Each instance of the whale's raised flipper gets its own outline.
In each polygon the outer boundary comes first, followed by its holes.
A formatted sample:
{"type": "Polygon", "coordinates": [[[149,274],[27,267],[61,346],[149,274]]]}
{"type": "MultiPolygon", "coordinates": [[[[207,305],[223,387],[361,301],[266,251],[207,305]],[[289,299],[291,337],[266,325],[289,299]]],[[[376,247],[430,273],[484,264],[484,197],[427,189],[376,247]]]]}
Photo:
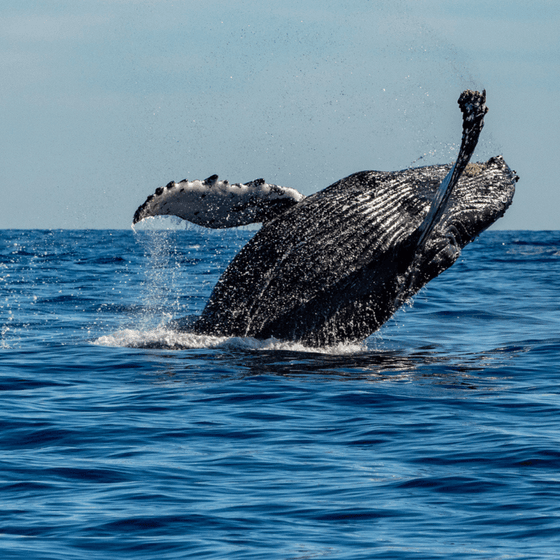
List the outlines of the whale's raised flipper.
{"type": "Polygon", "coordinates": [[[136,210],[133,221],[133,225],[146,218],[161,215],[174,215],[198,225],[210,228],[225,228],[265,222],[275,217],[300,201],[305,197],[294,189],[268,184],[262,178],[244,184],[240,183],[231,184],[227,181],[220,181],[216,174],[204,180],[171,182],[164,187],[159,188],[136,210]]]}
{"type": "MultiPolygon", "coordinates": [[[[418,282],[418,275],[422,274],[420,263],[423,257],[428,239],[443,216],[454,189],[458,183],[461,176],[467,167],[478,142],[479,137],[484,125],[484,117],[488,110],[485,104],[486,100],[486,90],[481,92],[466,90],[460,96],[458,102],[463,118],[462,140],[457,159],[439,186],[431,203],[428,213],[416,231],[412,234],[408,243],[410,253],[415,255],[410,263],[404,255],[401,261],[401,270],[407,272],[401,276],[401,288],[397,295],[395,306],[399,306],[418,290],[414,287],[418,282]]],[[[457,247],[457,257],[461,249],[457,247]]]]}
{"type": "Polygon", "coordinates": [[[433,200],[428,214],[418,229],[419,238],[417,244],[417,251],[421,252],[429,236],[445,210],[448,201],[459,179],[469,162],[475,149],[484,124],[483,117],[489,111],[485,104],[486,98],[486,90],[481,93],[475,91],[467,90],[460,95],[458,102],[463,115],[463,125],[462,140],[457,160],[448,174],[440,185],[433,200]]]}

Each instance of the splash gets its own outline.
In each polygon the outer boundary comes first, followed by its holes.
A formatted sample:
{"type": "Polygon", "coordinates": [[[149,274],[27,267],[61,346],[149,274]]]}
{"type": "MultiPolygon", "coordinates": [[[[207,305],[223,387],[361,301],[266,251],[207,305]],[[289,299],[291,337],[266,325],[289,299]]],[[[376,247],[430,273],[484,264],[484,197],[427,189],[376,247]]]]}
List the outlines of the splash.
{"type": "Polygon", "coordinates": [[[145,231],[151,232],[164,230],[173,231],[190,229],[189,227],[189,223],[176,216],[155,216],[144,219],[143,221],[130,225],[134,233],[145,231]]]}
{"type": "Polygon", "coordinates": [[[145,279],[142,285],[142,306],[144,311],[138,319],[142,329],[160,327],[171,320],[180,310],[178,283],[180,274],[176,243],[173,239],[173,230],[166,229],[151,230],[145,234],[141,234],[135,231],[137,242],[143,247],[148,265],[144,268],[145,279]]]}
{"type": "Polygon", "coordinates": [[[357,354],[369,351],[366,344],[341,344],[316,348],[317,347],[309,347],[297,342],[283,341],[273,338],[261,340],[250,337],[228,337],[208,335],[201,335],[187,332],[175,331],[164,326],[159,326],[153,329],[144,330],[124,329],[111,334],[102,336],[92,343],[99,346],[173,350],[206,349],[239,350],[244,351],[284,351],[336,355],[357,354]]]}

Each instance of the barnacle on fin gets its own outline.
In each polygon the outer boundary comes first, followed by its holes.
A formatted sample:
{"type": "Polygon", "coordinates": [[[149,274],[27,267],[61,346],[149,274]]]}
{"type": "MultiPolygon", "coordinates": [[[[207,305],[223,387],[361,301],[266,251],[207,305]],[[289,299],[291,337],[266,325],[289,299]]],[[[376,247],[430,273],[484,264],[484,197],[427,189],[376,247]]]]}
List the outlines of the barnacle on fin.
{"type": "Polygon", "coordinates": [[[207,178],[203,181],[203,183],[209,185],[213,185],[218,179],[218,175],[216,174],[213,175],[207,178]]]}
{"type": "Polygon", "coordinates": [[[484,168],[482,164],[476,163],[468,163],[464,171],[465,176],[474,177],[481,173],[482,172],[484,168]]]}

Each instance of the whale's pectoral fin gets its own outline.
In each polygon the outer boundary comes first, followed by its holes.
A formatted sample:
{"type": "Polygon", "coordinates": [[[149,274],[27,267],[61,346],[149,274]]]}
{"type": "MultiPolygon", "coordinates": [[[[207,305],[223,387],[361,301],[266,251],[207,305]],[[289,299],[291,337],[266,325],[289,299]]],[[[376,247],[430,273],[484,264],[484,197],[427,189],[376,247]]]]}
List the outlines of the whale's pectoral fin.
{"type": "Polygon", "coordinates": [[[422,252],[428,239],[447,207],[448,202],[454,189],[467,165],[475,149],[484,124],[483,117],[489,111],[485,104],[486,98],[486,91],[481,92],[466,90],[461,95],[458,101],[463,117],[463,129],[461,146],[455,164],[439,186],[428,213],[418,230],[417,254],[422,252]]]}
{"type": "Polygon", "coordinates": [[[400,305],[430,279],[451,265],[459,255],[461,249],[452,247],[446,239],[432,235],[448,208],[452,194],[475,149],[484,124],[483,119],[488,110],[485,104],[486,98],[485,89],[482,93],[475,91],[465,90],[459,98],[458,103],[462,112],[463,122],[462,142],[457,159],[450,171],[440,184],[431,203],[428,213],[418,228],[404,244],[401,249],[402,258],[398,272],[402,282],[396,300],[396,308],[400,305]],[[447,258],[447,264],[441,264],[437,272],[433,272],[431,268],[420,264],[431,259],[432,252],[441,260],[447,258]],[[428,246],[435,244],[439,246],[438,250],[428,246]]]}
{"type": "Polygon", "coordinates": [[[216,174],[202,181],[197,180],[191,181],[171,182],[165,187],[158,188],[135,212],[133,222],[135,224],[146,218],[161,215],[173,215],[201,226],[220,229],[270,221],[306,197],[294,189],[266,183],[263,178],[246,183],[231,184],[227,181],[219,181],[216,174]]]}

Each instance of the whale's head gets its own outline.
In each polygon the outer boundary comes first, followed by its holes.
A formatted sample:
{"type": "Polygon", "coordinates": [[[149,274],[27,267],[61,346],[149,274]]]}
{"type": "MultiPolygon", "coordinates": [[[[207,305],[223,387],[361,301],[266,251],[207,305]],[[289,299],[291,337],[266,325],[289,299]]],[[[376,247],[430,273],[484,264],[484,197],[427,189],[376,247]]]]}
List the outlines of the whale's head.
{"type": "MultiPolygon", "coordinates": [[[[465,246],[502,217],[512,202],[518,177],[505,162],[502,156],[496,156],[483,163],[471,163],[467,166],[453,192],[446,209],[422,250],[416,254],[408,270],[408,287],[406,297],[416,293],[422,286],[448,268],[456,261],[465,246]]],[[[415,231],[410,238],[414,246],[415,231]]],[[[430,194],[424,193],[429,198],[430,194]]]]}

